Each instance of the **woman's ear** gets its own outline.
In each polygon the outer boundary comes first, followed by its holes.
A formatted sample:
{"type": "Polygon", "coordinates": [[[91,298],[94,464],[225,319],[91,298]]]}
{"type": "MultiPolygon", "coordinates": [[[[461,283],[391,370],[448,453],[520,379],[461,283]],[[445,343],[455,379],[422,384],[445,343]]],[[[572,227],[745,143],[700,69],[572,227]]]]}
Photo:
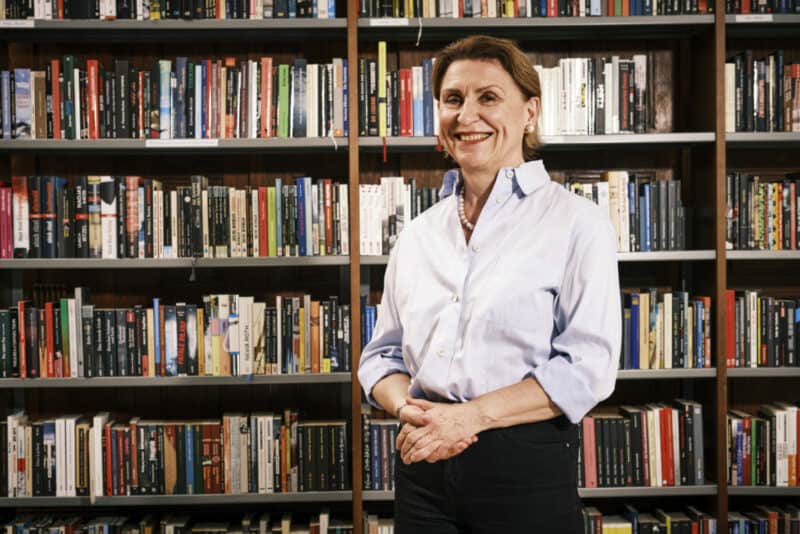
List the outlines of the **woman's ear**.
{"type": "Polygon", "coordinates": [[[538,122],[541,110],[541,101],[540,97],[532,96],[526,103],[525,109],[526,117],[526,124],[532,124],[536,125],[538,122]]]}

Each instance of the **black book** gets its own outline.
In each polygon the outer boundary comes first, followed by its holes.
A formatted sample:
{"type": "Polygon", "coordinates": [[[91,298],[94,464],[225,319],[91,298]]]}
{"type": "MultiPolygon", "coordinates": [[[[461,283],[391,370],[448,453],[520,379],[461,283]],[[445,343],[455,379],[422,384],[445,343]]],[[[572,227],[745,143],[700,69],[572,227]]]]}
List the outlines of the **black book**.
{"type": "Polygon", "coordinates": [[[40,349],[39,344],[40,340],[39,335],[39,310],[28,303],[25,304],[24,323],[20,328],[25,328],[25,354],[26,376],[29,378],[40,378],[39,353],[40,349]]]}
{"type": "MultiPolygon", "coordinates": [[[[181,195],[179,199],[180,205],[180,240],[179,257],[193,257],[194,253],[193,244],[193,236],[195,232],[195,227],[193,215],[194,208],[193,207],[193,196],[191,187],[184,187],[179,190],[181,195]]],[[[248,201],[247,206],[251,206],[248,195],[248,201]]],[[[202,225],[199,232],[202,235],[202,225]]],[[[202,237],[201,238],[201,248],[202,246],[202,237]]]]}
{"type": "Polygon", "coordinates": [[[139,138],[141,134],[139,128],[139,77],[138,70],[131,64],[129,74],[129,90],[127,94],[129,101],[129,112],[130,138],[139,138]]]}
{"type": "Polygon", "coordinates": [[[92,312],[92,335],[88,337],[94,341],[93,356],[94,376],[104,377],[105,376],[112,376],[107,365],[106,346],[104,326],[104,310],[97,309],[92,312]]]}
{"type": "Polygon", "coordinates": [[[127,60],[122,60],[118,59],[114,61],[114,76],[116,91],[114,101],[114,113],[116,121],[115,136],[118,138],[130,138],[129,108],[127,95],[129,91],[129,64],[127,60]]]}
{"type": "MultiPolygon", "coordinates": [[[[175,425],[175,439],[177,474],[176,481],[175,494],[187,494],[186,481],[186,460],[185,431],[185,425],[180,423],[175,425]]],[[[246,459],[242,457],[241,461],[246,461],[246,459]]]]}
{"type": "Polygon", "coordinates": [[[117,218],[116,227],[117,239],[117,258],[125,258],[127,250],[126,244],[127,242],[126,228],[127,224],[127,206],[126,181],[124,176],[113,176],[113,186],[115,190],[116,202],[116,212],[117,218]]]}
{"type": "Polygon", "coordinates": [[[28,257],[33,258],[41,258],[42,254],[41,250],[42,244],[42,220],[41,215],[43,188],[42,189],[41,177],[31,175],[28,179],[29,220],[29,248],[28,257]]]}
{"type": "Polygon", "coordinates": [[[38,497],[47,495],[45,484],[45,461],[43,427],[43,422],[33,422],[31,425],[31,442],[33,450],[31,455],[32,465],[32,482],[33,484],[32,493],[34,497],[38,497]]]}

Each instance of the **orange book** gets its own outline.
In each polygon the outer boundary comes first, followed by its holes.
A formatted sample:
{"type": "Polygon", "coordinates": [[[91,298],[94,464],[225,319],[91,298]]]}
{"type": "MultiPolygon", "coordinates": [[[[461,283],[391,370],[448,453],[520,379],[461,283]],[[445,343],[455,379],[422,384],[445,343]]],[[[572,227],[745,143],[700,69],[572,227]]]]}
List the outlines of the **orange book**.
{"type": "Polygon", "coordinates": [[[273,110],[272,101],[272,57],[265,57],[261,59],[261,91],[262,95],[261,131],[261,137],[271,137],[274,135],[272,121],[273,110]]]}
{"type": "MultiPolygon", "coordinates": [[[[61,107],[61,96],[60,92],[61,86],[59,82],[60,72],[61,71],[59,59],[51,59],[51,87],[53,131],[53,139],[62,139],[61,120],[61,115],[60,111],[61,107]]],[[[62,0],[59,0],[59,5],[62,5],[62,0]]]]}
{"type": "Polygon", "coordinates": [[[55,377],[54,339],[54,310],[52,301],[45,304],[44,316],[45,314],[45,330],[46,334],[45,345],[45,361],[46,365],[39,367],[44,371],[40,374],[42,378],[55,377]]]}
{"type": "Polygon", "coordinates": [[[89,139],[99,139],[99,115],[98,84],[99,62],[97,59],[89,59],[86,61],[87,67],[87,92],[88,108],[87,112],[88,120],[88,133],[89,139]]]}
{"type": "Polygon", "coordinates": [[[321,359],[320,352],[320,301],[311,301],[310,321],[311,329],[311,373],[320,373],[321,364],[320,363],[321,359]]]}
{"type": "Polygon", "coordinates": [[[589,488],[598,488],[598,483],[597,478],[596,439],[594,429],[594,419],[589,416],[583,418],[581,422],[583,438],[582,449],[584,464],[584,487],[589,488]]]}

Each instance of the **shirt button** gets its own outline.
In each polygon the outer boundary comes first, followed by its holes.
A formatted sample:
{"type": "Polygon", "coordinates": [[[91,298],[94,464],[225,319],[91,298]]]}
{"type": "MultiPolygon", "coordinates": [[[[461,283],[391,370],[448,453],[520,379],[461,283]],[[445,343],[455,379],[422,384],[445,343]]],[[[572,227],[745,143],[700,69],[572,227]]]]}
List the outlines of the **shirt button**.
{"type": "Polygon", "coordinates": [[[437,352],[437,356],[442,357],[444,356],[444,350],[438,350],[437,352]]]}
{"type": "Polygon", "coordinates": [[[459,302],[459,296],[455,294],[451,297],[452,302],[455,303],[459,302]]]}
{"type": "Polygon", "coordinates": [[[502,201],[502,199],[498,197],[499,198],[496,198],[495,202],[497,203],[495,204],[500,204],[502,201]]]}
{"type": "Polygon", "coordinates": [[[505,176],[509,179],[513,177],[513,170],[509,169],[508,168],[505,172],[505,176]]]}
{"type": "Polygon", "coordinates": [[[471,246],[473,247],[472,248],[473,252],[478,253],[480,251],[480,247],[476,244],[471,246]]]}

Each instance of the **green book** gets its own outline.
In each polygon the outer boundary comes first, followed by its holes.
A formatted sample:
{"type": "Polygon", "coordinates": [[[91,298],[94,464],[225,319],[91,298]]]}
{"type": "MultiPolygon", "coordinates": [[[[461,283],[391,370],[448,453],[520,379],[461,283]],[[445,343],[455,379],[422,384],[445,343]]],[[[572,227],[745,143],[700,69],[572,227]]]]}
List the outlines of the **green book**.
{"type": "Polygon", "coordinates": [[[290,77],[288,64],[281,64],[278,68],[278,137],[285,138],[289,138],[289,105],[290,77]]]}

